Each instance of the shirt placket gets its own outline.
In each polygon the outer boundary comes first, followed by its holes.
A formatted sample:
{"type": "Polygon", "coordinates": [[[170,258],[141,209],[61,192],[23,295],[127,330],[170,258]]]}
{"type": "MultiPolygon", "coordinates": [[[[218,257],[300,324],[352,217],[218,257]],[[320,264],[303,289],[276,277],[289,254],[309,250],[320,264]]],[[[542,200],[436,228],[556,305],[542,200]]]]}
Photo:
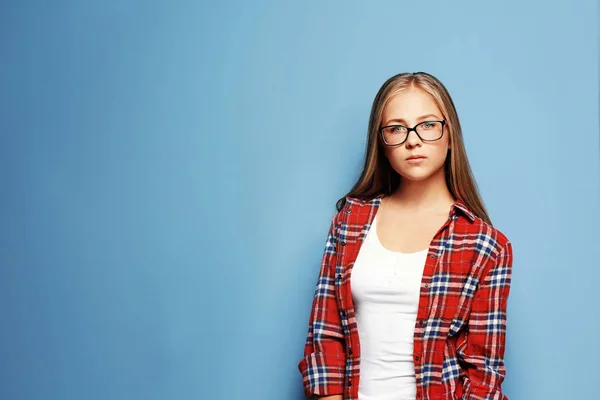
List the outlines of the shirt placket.
{"type": "Polygon", "coordinates": [[[341,249],[340,260],[336,268],[336,281],[339,292],[340,300],[340,314],[342,326],[346,340],[346,351],[345,374],[345,379],[346,385],[344,389],[344,399],[354,399],[353,390],[354,380],[352,375],[353,359],[352,357],[353,353],[352,349],[353,343],[352,333],[349,322],[349,314],[352,313],[352,306],[348,299],[349,295],[349,283],[348,279],[344,280],[343,276],[346,263],[346,258],[349,253],[353,251],[353,247],[356,242],[347,243],[345,240],[340,240],[341,249]]]}
{"type": "Polygon", "coordinates": [[[434,249],[431,245],[427,258],[421,283],[420,301],[416,320],[415,329],[413,354],[416,372],[416,384],[417,388],[416,395],[416,400],[423,400],[428,399],[428,393],[422,381],[423,371],[423,355],[426,350],[432,350],[427,348],[430,343],[425,341],[423,337],[419,337],[418,332],[422,336],[424,336],[426,320],[429,317],[430,305],[436,299],[430,296],[429,292],[430,288],[429,282],[431,281],[439,261],[445,250],[446,241],[451,235],[454,228],[454,221],[458,218],[453,207],[449,217],[438,231],[432,240],[432,244],[438,242],[438,249],[434,249]],[[422,304],[422,299],[426,299],[426,304],[422,304]]]}
{"type": "MultiPolygon", "coordinates": [[[[350,279],[349,275],[350,271],[348,267],[351,261],[355,259],[361,242],[362,232],[360,236],[354,240],[346,240],[342,237],[339,243],[340,255],[336,269],[336,278],[338,281],[340,304],[341,309],[340,311],[342,326],[344,330],[344,335],[346,339],[346,353],[345,376],[344,400],[351,400],[357,399],[358,395],[358,383],[353,375],[353,367],[354,360],[352,348],[357,344],[353,342],[353,332],[350,326],[349,319],[351,315],[354,316],[354,312],[350,290],[350,279]],[[344,274],[347,278],[344,281],[344,274]]],[[[344,222],[349,223],[349,216],[352,212],[352,208],[350,207],[345,211],[346,217],[344,222]]]]}

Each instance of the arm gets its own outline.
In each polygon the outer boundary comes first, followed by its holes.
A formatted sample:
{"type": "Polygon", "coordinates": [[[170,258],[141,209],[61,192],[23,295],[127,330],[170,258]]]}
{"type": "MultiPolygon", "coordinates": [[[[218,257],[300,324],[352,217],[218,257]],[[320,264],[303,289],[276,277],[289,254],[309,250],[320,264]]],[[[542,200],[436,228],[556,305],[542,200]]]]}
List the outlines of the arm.
{"type": "Polygon", "coordinates": [[[333,400],[341,398],[344,390],[345,356],[343,329],[336,300],[334,283],[336,260],[335,216],[331,223],[327,238],[310,314],[308,332],[304,349],[304,358],[297,364],[303,378],[304,392],[307,397],[315,396],[319,398],[323,396],[340,395],[324,398],[333,400]]]}
{"type": "Polygon", "coordinates": [[[484,272],[474,296],[472,307],[467,328],[459,337],[457,343],[457,355],[466,373],[463,388],[463,400],[508,400],[507,396],[502,393],[501,386],[505,376],[504,354],[505,350],[507,301],[509,295],[512,271],[512,244],[508,241],[498,254],[496,258],[484,272]]]}

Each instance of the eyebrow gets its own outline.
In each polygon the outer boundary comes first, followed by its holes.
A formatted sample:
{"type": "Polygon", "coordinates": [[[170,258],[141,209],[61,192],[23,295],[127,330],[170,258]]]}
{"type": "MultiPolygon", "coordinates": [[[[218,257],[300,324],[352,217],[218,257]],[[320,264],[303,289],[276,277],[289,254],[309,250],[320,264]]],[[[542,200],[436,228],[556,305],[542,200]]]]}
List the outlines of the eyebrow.
{"type": "MultiPolygon", "coordinates": [[[[433,117],[434,118],[439,120],[440,118],[437,116],[433,114],[428,114],[418,117],[416,120],[418,121],[433,117]]],[[[398,119],[394,119],[388,120],[385,124],[385,125],[389,125],[392,122],[398,122],[406,124],[406,122],[404,119],[400,118],[398,119]]]]}

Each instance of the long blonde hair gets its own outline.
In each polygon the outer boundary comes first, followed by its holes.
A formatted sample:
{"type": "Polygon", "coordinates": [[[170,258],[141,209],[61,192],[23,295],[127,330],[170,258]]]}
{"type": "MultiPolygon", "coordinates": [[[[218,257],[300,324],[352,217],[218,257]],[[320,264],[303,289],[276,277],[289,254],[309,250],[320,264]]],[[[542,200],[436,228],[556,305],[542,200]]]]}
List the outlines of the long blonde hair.
{"type": "Polygon", "coordinates": [[[379,139],[379,130],[384,108],[392,96],[413,86],[422,89],[431,95],[447,121],[447,127],[451,145],[444,167],[446,184],[453,197],[461,200],[480,218],[492,226],[491,221],[487,213],[469,164],[462,136],[462,132],[458,116],[452,99],[444,85],[436,77],[424,72],[400,73],[388,79],[379,90],[373,102],[369,121],[367,145],[364,166],[359,179],[348,193],[337,201],[336,207],[339,212],[344,207],[347,197],[352,197],[364,200],[370,200],[380,194],[391,195],[400,183],[401,176],[393,169],[388,160],[384,155],[383,145],[379,139]]]}

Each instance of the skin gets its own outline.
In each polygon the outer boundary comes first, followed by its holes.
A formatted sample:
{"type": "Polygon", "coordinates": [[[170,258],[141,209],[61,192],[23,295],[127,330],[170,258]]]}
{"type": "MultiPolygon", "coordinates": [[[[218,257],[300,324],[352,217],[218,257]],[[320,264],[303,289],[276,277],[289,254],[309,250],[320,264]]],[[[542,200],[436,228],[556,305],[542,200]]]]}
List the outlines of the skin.
{"type": "MultiPolygon", "coordinates": [[[[384,153],[393,169],[401,176],[401,182],[396,191],[389,196],[384,197],[377,215],[377,233],[383,246],[392,251],[411,253],[420,251],[428,248],[433,237],[448,218],[450,209],[454,201],[445,181],[444,166],[450,146],[447,124],[441,139],[431,142],[424,142],[412,131],[403,144],[396,146],[384,146],[384,153]],[[422,155],[428,158],[417,164],[411,164],[405,159],[414,154],[422,155]]],[[[382,126],[398,123],[410,127],[425,120],[443,120],[444,116],[433,99],[427,92],[415,87],[411,88],[392,97],[383,111],[382,126]],[[400,118],[400,122],[390,120],[400,118]],[[432,114],[433,116],[423,117],[432,114]]]]}

